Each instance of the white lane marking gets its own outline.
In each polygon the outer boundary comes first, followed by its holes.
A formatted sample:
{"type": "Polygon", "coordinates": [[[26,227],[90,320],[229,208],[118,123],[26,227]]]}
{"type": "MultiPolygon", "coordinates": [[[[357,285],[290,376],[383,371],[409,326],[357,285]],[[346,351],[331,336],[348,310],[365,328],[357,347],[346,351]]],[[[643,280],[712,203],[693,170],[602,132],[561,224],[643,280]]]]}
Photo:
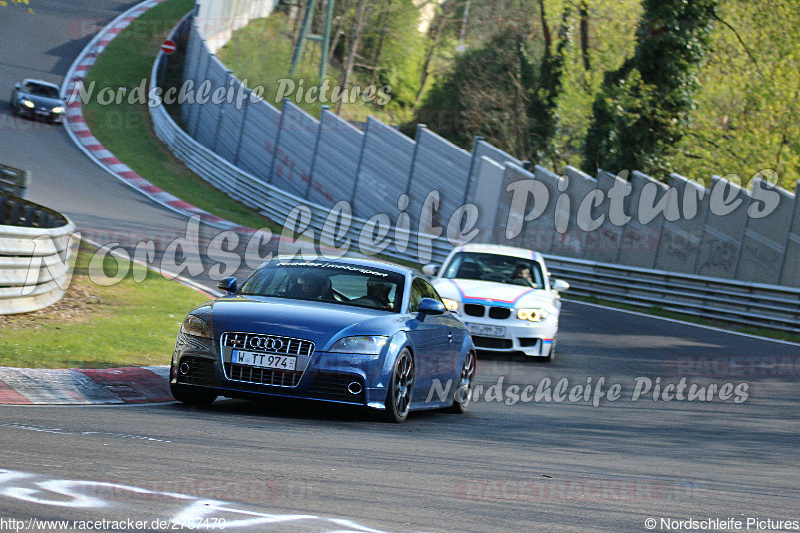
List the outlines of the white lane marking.
{"type": "Polygon", "coordinates": [[[329,525],[321,530],[329,532],[342,532],[340,526],[347,527],[346,531],[353,533],[383,533],[382,531],[367,527],[347,519],[321,517],[310,514],[274,514],[233,507],[232,503],[172,492],[156,491],[133,486],[106,482],[81,480],[49,479],[31,481],[42,476],[0,468],[0,495],[11,498],[41,505],[82,509],[98,509],[119,507],[125,504],[104,499],[97,496],[110,492],[96,489],[114,489],[110,493],[129,492],[140,495],[152,495],[179,501],[189,501],[188,506],[178,510],[168,522],[179,528],[188,524],[194,529],[217,529],[231,527],[243,528],[263,524],[271,524],[304,521],[314,521],[329,525]],[[44,491],[63,497],[59,499],[46,497],[44,491]],[[28,486],[10,485],[24,479],[28,486]],[[245,517],[231,520],[225,515],[245,517]],[[330,525],[339,526],[335,529],[330,529],[330,525]]]}
{"type": "Polygon", "coordinates": [[[86,436],[95,435],[127,439],[141,440],[155,442],[169,443],[172,441],[151,437],[116,433],[99,431],[84,431],[76,432],[65,430],[60,428],[42,427],[17,423],[0,423],[0,427],[6,427],[16,429],[55,434],[77,436],[86,436]]]}
{"type": "Polygon", "coordinates": [[[563,299],[563,301],[622,313],[631,314],[640,317],[645,317],[675,323],[728,334],[734,335],[766,341],[794,346],[800,346],[800,343],[778,339],[770,338],[752,334],[729,330],[712,326],[683,321],[676,319],[646,314],[645,310],[638,312],[592,303],[575,300],[563,299]]]}

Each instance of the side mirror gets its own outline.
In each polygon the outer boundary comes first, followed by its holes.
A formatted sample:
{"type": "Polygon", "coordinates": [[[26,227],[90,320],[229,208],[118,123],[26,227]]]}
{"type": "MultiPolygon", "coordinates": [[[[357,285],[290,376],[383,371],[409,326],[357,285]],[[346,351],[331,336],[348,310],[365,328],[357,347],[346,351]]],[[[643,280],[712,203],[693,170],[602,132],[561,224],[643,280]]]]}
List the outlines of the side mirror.
{"type": "Polygon", "coordinates": [[[422,269],[423,274],[427,276],[431,276],[431,277],[436,275],[438,271],[438,265],[432,264],[427,264],[429,265],[425,265],[422,269]]]}
{"type": "Polygon", "coordinates": [[[15,87],[15,89],[19,90],[21,88],[21,84],[20,83],[16,83],[14,87],[15,87]]]}
{"type": "Polygon", "coordinates": [[[558,292],[563,292],[569,290],[570,286],[566,281],[560,279],[552,280],[551,287],[554,290],[558,292]]]}
{"type": "Polygon", "coordinates": [[[446,309],[443,303],[431,298],[423,298],[420,302],[418,309],[418,313],[426,315],[443,315],[446,309]]]}
{"type": "Polygon", "coordinates": [[[219,281],[217,286],[219,290],[226,292],[230,294],[234,294],[238,288],[238,281],[236,277],[228,277],[219,281]]]}

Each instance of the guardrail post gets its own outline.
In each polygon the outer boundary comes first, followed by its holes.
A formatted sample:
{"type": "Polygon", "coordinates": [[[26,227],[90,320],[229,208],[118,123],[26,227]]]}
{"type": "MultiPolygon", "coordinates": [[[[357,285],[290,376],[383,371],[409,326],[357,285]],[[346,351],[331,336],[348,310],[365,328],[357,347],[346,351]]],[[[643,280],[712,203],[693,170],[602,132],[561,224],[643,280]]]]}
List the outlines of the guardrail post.
{"type": "MultiPolygon", "coordinates": [[[[217,152],[218,139],[221,126],[223,120],[225,115],[225,107],[224,109],[225,102],[219,103],[219,111],[217,117],[216,126],[213,145],[212,151],[217,152]]],[[[226,70],[227,77],[225,85],[230,81],[230,78],[234,78],[231,70],[226,70]]]]}
{"type": "Polygon", "coordinates": [[[481,136],[475,136],[473,142],[470,165],[470,168],[468,173],[466,186],[462,204],[463,205],[467,204],[469,199],[470,186],[472,182],[473,174],[475,170],[477,161],[477,149],[479,142],[485,138],[481,136]]]}
{"type": "Polygon", "coordinates": [[[323,124],[325,113],[329,108],[329,106],[323,106],[321,111],[317,134],[313,151],[309,173],[309,178],[306,190],[304,195],[304,199],[308,200],[313,180],[315,165],[323,129],[323,124]]]}
{"type": "Polygon", "coordinates": [[[18,181],[17,190],[16,194],[21,197],[24,197],[31,182],[31,175],[30,171],[23,171],[23,172],[18,181]]]}
{"type": "MultiPolygon", "coordinates": [[[[234,158],[234,165],[238,166],[240,159],[240,155],[244,132],[249,112],[250,104],[250,97],[252,93],[249,89],[245,89],[248,97],[244,101],[244,109],[238,136],[234,158]]],[[[244,83],[240,81],[240,84],[244,83]]]]}
{"type": "Polygon", "coordinates": [[[283,127],[286,110],[286,105],[289,101],[289,97],[285,97],[282,101],[281,112],[281,116],[279,121],[278,130],[276,136],[276,140],[271,159],[270,166],[269,174],[267,178],[267,183],[272,183],[273,177],[273,173],[275,166],[275,162],[279,148],[280,144],[281,135],[283,127]]]}
{"type": "Polygon", "coordinates": [[[410,193],[413,179],[419,145],[420,133],[423,129],[427,129],[427,126],[424,124],[417,124],[417,128],[415,136],[415,143],[410,167],[409,176],[406,187],[405,194],[410,197],[410,193]]]}
{"type": "MultiPolygon", "coordinates": [[[[744,246],[745,238],[746,240],[749,225],[750,217],[748,213],[750,205],[752,204],[752,198],[750,194],[746,192],[747,198],[747,205],[745,209],[745,224],[744,222],[742,233],[739,240],[737,256],[732,277],[733,280],[737,279],[740,267],[744,246]]],[[[746,191],[746,188],[741,190],[746,191]]]]}
{"type": "MultiPolygon", "coordinates": [[[[195,138],[197,137],[197,130],[199,125],[200,119],[200,115],[204,106],[196,101],[198,100],[195,98],[195,106],[197,110],[195,113],[195,116],[192,127],[193,125],[192,137],[195,138]]],[[[209,71],[210,69],[211,59],[215,54],[206,54],[206,63],[204,79],[203,81],[197,84],[197,94],[199,94],[200,90],[199,88],[201,84],[205,82],[208,78],[209,71]]],[[[201,42],[201,50],[207,47],[202,45],[207,41],[203,40],[201,42]]]]}
{"type": "Polygon", "coordinates": [[[350,200],[350,205],[353,206],[354,204],[357,190],[366,147],[368,141],[369,129],[371,118],[368,117],[362,137],[362,143],[356,168],[354,184],[353,185],[353,191],[350,200]]]}

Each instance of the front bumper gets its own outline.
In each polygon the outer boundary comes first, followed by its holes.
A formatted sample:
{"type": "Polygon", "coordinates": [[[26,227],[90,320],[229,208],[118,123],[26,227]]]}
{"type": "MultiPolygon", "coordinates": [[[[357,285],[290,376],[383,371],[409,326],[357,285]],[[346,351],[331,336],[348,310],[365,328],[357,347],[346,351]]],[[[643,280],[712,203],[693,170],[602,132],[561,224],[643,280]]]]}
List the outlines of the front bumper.
{"type": "Polygon", "coordinates": [[[386,390],[373,369],[380,367],[379,356],[368,356],[315,352],[305,368],[294,371],[272,370],[233,364],[221,357],[218,347],[220,342],[179,333],[171,365],[170,380],[174,385],[199,387],[217,392],[219,396],[234,398],[255,399],[270,397],[297,398],[361,406],[384,406],[386,390]]]}
{"type": "Polygon", "coordinates": [[[30,118],[34,120],[43,120],[48,122],[59,123],[63,122],[64,113],[55,113],[51,110],[47,109],[31,108],[19,104],[18,109],[18,115],[30,118]]]}
{"type": "Polygon", "coordinates": [[[539,323],[527,323],[515,319],[497,320],[482,318],[476,318],[468,317],[460,317],[470,329],[472,339],[477,350],[492,352],[520,352],[527,356],[534,357],[547,357],[551,355],[557,330],[557,322],[551,317],[539,323]],[[497,328],[502,328],[502,334],[498,334],[497,328]]]}

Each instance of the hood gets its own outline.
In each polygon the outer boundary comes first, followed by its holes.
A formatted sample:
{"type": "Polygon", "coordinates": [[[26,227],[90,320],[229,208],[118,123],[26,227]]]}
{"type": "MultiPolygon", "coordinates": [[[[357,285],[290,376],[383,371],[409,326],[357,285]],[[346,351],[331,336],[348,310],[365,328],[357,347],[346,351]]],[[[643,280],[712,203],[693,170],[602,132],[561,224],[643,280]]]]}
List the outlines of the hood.
{"type": "Polygon", "coordinates": [[[214,339],[219,339],[224,332],[232,331],[250,333],[270,334],[303,339],[313,341],[318,351],[326,349],[331,338],[350,335],[384,335],[391,328],[386,327],[395,321],[397,315],[377,310],[320,302],[314,302],[275,298],[238,296],[219,299],[213,302],[211,319],[214,339]]]}
{"type": "Polygon", "coordinates": [[[513,308],[552,306],[553,297],[549,292],[542,289],[534,289],[519,285],[486,281],[462,279],[436,279],[433,284],[441,296],[463,302],[513,308]]]}

